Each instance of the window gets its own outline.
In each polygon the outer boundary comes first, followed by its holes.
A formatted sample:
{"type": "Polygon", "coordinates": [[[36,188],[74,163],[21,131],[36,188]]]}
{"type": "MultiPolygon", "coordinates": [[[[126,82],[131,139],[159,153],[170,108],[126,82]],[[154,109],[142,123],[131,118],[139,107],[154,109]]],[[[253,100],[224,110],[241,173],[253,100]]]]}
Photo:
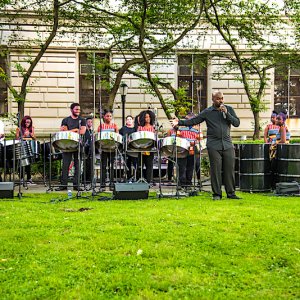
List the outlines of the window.
{"type": "Polygon", "coordinates": [[[103,53],[80,52],[79,55],[79,101],[81,108],[82,116],[87,116],[91,113],[94,113],[94,105],[95,107],[95,113],[99,113],[100,103],[101,101],[101,109],[107,105],[109,99],[108,86],[108,73],[105,67],[108,61],[107,55],[103,53]]]}
{"type": "MultiPolygon", "coordinates": [[[[7,114],[8,112],[8,106],[7,95],[8,97],[7,90],[7,86],[4,80],[2,79],[0,79],[0,115],[2,116],[7,114]]],[[[0,67],[7,75],[7,70],[6,57],[0,55],[0,67]]]]}
{"type": "Polygon", "coordinates": [[[292,69],[287,67],[283,70],[275,70],[275,77],[274,100],[274,109],[278,112],[283,111],[281,110],[286,110],[290,118],[300,117],[300,69],[292,69]]]}
{"type": "Polygon", "coordinates": [[[207,107],[207,55],[198,55],[192,54],[190,55],[178,55],[178,87],[184,88],[187,96],[190,100],[192,105],[192,111],[196,113],[203,110],[207,107]]]}

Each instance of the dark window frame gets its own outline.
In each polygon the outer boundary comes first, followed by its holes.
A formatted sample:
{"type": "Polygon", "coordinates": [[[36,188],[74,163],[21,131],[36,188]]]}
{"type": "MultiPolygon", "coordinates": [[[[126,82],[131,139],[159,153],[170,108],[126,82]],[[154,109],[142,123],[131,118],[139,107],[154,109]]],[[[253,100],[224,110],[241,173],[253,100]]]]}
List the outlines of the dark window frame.
{"type": "Polygon", "coordinates": [[[207,87],[208,81],[207,64],[208,58],[206,54],[190,54],[182,53],[178,55],[178,77],[177,75],[178,83],[178,88],[185,87],[186,94],[192,105],[192,111],[197,112],[201,111],[207,107],[207,87]]]}
{"type": "MultiPolygon", "coordinates": [[[[0,79],[0,117],[7,116],[8,112],[8,87],[6,83],[3,79],[0,79]]],[[[5,71],[6,75],[8,75],[9,77],[8,71],[8,67],[6,49],[4,55],[0,55],[0,67],[5,71]]],[[[1,52],[3,50],[1,49],[0,49],[1,52]]]]}
{"type": "Polygon", "coordinates": [[[293,69],[288,66],[287,67],[279,69],[279,72],[275,67],[274,80],[274,110],[278,112],[285,110],[288,114],[289,118],[300,118],[300,69],[293,69]]]}
{"type": "Polygon", "coordinates": [[[79,69],[79,103],[81,107],[82,116],[87,117],[92,113],[99,116],[99,110],[105,108],[109,100],[109,93],[106,85],[109,81],[109,76],[108,71],[98,71],[95,62],[97,58],[105,59],[109,59],[107,52],[95,51],[81,51],[78,53],[79,69]],[[95,106],[95,112],[94,109],[94,104],[95,106]]]}

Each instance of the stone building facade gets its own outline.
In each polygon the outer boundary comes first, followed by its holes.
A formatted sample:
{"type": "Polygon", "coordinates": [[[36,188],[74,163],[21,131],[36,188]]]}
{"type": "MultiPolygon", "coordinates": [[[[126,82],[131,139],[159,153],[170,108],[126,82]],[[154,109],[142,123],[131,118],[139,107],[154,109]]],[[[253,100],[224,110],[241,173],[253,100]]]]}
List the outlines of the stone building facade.
{"type": "MultiPolygon", "coordinates": [[[[99,100],[105,101],[106,93],[100,93],[92,84],[98,80],[96,75],[86,83],[84,67],[88,67],[83,57],[92,50],[76,42],[76,40],[67,35],[56,39],[51,45],[34,70],[30,79],[29,90],[24,112],[33,118],[36,131],[38,137],[45,137],[51,133],[58,131],[62,119],[70,114],[69,107],[72,102],[84,103],[84,113],[87,115],[98,110],[99,100]]],[[[205,68],[200,70],[191,68],[189,62],[199,55],[203,55],[207,52],[230,50],[216,31],[210,31],[202,38],[197,38],[198,34],[196,30],[175,47],[173,54],[167,58],[163,57],[155,58],[152,68],[152,72],[169,81],[176,87],[185,84],[188,92],[193,99],[195,110],[204,108],[211,105],[211,95],[214,90],[220,90],[224,93],[226,103],[234,108],[241,121],[240,127],[232,129],[233,135],[237,137],[244,135],[251,136],[253,132],[253,117],[248,100],[242,84],[236,80],[234,74],[224,74],[220,80],[214,78],[220,67],[223,63],[222,59],[210,60],[205,68]],[[191,45],[190,41],[193,41],[193,47],[189,48],[185,45],[191,45]]],[[[19,47],[23,41],[35,36],[36,28],[27,21],[17,28],[10,20],[0,26],[0,46],[7,50],[6,65],[13,87],[20,87],[22,79],[16,67],[16,63],[26,66],[28,57],[19,47]],[[13,41],[11,38],[14,33],[16,37],[13,41]]],[[[170,125],[158,99],[146,91],[139,79],[129,74],[125,74],[123,80],[129,87],[126,99],[125,114],[137,115],[140,111],[149,108],[156,108],[159,121],[166,130],[170,125]]],[[[280,84],[276,80],[276,70],[271,70],[269,75],[270,79],[264,97],[266,110],[260,113],[262,128],[268,123],[271,112],[275,107],[276,90],[280,84]]],[[[288,84],[296,84],[295,95],[288,95],[295,103],[295,109],[288,123],[293,136],[300,136],[299,120],[300,114],[300,86],[296,71],[295,76],[290,78],[288,84]]],[[[1,113],[17,113],[17,106],[6,88],[2,86],[1,113]],[[4,101],[8,92],[8,103],[4,101]]],[[[114,102],[114,115],[116,123],[120,126],[122,121],[121,98],[119,93],[114,102]]],[[[113,52],[109,59],[113,63],[121,63],[124,59],[120,53],[113,52]]],[[[105,53],[105,46],[101,45],[98,49],[92,51],[97,54],[105,53]]],[[[171,93],[163,90],[164,97],[172,97],[171,93]]],[[[37,49],[31,48],[32,54],[36,53],[37,49]]],[[[239,46],[246,49],[246,45],[239,46]]],[[[47,35],[46,30],[42,34],[47,35]]],[[[0,63],[4,63],[3,57],[0,63]]],[[[205,133],[205,125],[203,127],[205,133]]]]}

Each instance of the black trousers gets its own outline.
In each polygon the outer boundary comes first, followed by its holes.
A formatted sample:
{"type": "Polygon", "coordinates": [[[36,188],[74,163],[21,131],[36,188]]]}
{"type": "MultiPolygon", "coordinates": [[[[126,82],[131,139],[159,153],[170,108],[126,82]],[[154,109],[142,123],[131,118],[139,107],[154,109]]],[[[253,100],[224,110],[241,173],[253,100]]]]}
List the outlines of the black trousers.
{"type": "Polygon", "coordinates": [[[235,161],[235,156],[234,147],[224,150],[220,150],[208,149],[208,152],[210,164],[210,168],[211,184],[213,195],[222,197],[222,189],[221,191],[222,183],[222,170],[223,172],[223,180],[227,196],[235,195],[235,179],[234,175],[235,161]]]}
{"type": "Polygon", "coordinates": [[[196,167],[196,175],[198,180],[202,179],[201,178],[201,164],[200,157],[198,154],[196,157],[195,169],[196,167]]]}
{"type": "Polygon", "coordinates": [[[170,157],[168,160],[167,169],[167,177],[169,181],[172,180],[174,173],[174,161],[173,163],[174,158],[170,157]]]}
{"type": "Polygon", "coordinates": [[[89,155],[89,156],[85,158],[84,163],[84,179],[86,183],[90,183],[92,179],[93,175],[93,159],[91,155],[89,155]]]}
{"type": "Polygon", "coordinates": [[[24,179],[24,173],[25,173],[27,177],[27,181],[29,181],[31,178],[31,165],[28,165],[24,167],[21,167],[21,179],[24,179]]]}
{"type": "Polygon", "coordinates": [[[79,173],[79,166],[78,151],[74,151],[76,152],[63,152],[62,155],[63,160],[62,169],[61,185],[64,187],[67,187],[68,179],[69,167],[71,163],[71,162],[73,158],[74,164],[74,168],[75,170],[73,180],[73,186],[76,187],[74,188],[79,187],[80,181],[78,177],[79,173]]]}
{"type": "Polygon", "coordinates": [[[127,155],[126,160],[126,164],[128,169],[127,172],[127,179],[129,179],[135,175],[133,174],[132,173],[132,166],[135,170],[137,168],[138,158],[136,157],[134,157],[127,155]]]}
{"type": "Polygon", "coordinates": [[[183,158],[177,158],[178,165],[179,169],[179,184],[182,186],[192,185],[192,181],[194,169],[194,155],[188,155],[187,157],[183,158]]]}
{"type": "Polygon", "coordinates": [[[102,150],[101,159],[101,185],[105,185],[106,178],[107,166],[109,167],[109,175],[110,183],[111,187],[113,185],[114,173],[114,165],[115,153],[113,152],[103,152],[102,150]]]}
{"type": "Polygon", "coordinates": [[[138,169],[137,178],[140,179],[141,177],[141,160],[142,162],[142,170],[145,165],[146,170],[145,171],[145,178],[147,182],[147,183],[151,183],[153,180],[153,163],[154,155],[153,151],[152,154],[150,151],[150,155],[139,154],[138,163],[138,169]]]}

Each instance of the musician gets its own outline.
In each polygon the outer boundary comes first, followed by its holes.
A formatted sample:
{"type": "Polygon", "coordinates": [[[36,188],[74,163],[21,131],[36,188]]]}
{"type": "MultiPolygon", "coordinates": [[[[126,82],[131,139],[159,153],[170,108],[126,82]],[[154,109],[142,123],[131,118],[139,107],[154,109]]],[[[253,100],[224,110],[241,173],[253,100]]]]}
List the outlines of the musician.
{"type": "MultiPolygon", "coordinates": [[[[84,136],[86,129],[86,123],[85,119],[80,116],[80,103],[72,103],[70,107],[71,115],[63,119],[61,124],[60,131],[69,131],[77,133],[84,136]]],[[[63,162],[62,169],[61,186],[55,191],[67,190],[68,176],[69,167],[73,157],[75,171],[73,179],[73,189],[79,191],[80,191],[78,179],[79,169],[79,159],[78,157],[79,155],[78,150],[73,152],[62,152],[63,162]]]]}
{"type": "Polygon", "coordinates": [[[276,117],[276,125],[279,128],[276,135],[272,140],[272,145],[271,143],[269,151],[271,170],[271,185],[274,190],[276,188],[277,176],[276,177],[277,169],[277,162],[276,158],[277,152],[277,144],[288,144],[290,139],[290,133],[285,123],[287,116],[284,112],[280,112],[276,117]]]}
{"type": "Polygon", "coordinates": [[[92,178],[93,172],[93,138],[94,134],[93,125],[93,119],[92,117],[88,117],[87,119],[86,117],[86,131],[84,135],[84,141],[85,161],[84,175],[85,181],[86,183],[90,183],[92,178]]]}
{"type": "MultiPolygon", "coordinates": [[[[16,139],[20,139],[24,141],[29,140],[36,140],[33,124],[32,119],[30,116],[24,116],[21,121],[20,128],[16,128],[16,139]]],[[[27,184],[33,184],[31,176],[31,166],[30,164],[21,169],[21,175],[20,173],[21,178],[21,181],[24,181],[24,168],[27,178],[27,184]]]]}
{"type": "MultiPolygon", "coordinates": [[[[146,151],[139,154],[138,165],[139,166],[138,171],[138,178],[142,177],[141,176],[141,171],[140,167],[143,169],[144,164],[146,169],[145,171],[145,175],[146,181],[150,184],[153,180],[153,167],[154,153],[152,152],[146,151]],[[143,165],[141,167],[141,161],[143,165]]],[[[155,125],[155,114],[150,110],[145,110],[140,113],[139,116],[137,131],[142,131],[155,132],[154,123],[155,125]]]]}
{"type": "Polygon", "coordinates": [[[270,144],[274,143],[276,140],[276,136],[279,131],[279,127],[276,123],[277,112],[273,111],[271,115],[271,123],[266,126],[264,132],[264,142],[270,144]]]}
{"type": "MultiPolygon", "coordinates": [[[[110,184],[110,188],[113,188],[113,164],[115,157],[115,153],[113,152],[104,152],[102,149],[101,158],[101,187],[105,189],[106,183],[105,185],[106,173],[107,165],[109,166],[110,184]]],[[[103,122],[101,122],[98,128],[98,132],[113,132],[118,133],[118,129],[117,125],[113,122],[113,111],[111,110],[104,110],[103,117],[103,122]]]]}
{"type": "MultiPolygon", "coordinates": [[[[127,117],[126,115],[126,122],[125,126],[122,127],[119,132],[124,138],[124,139],[125,144],[128,136],[136,131],[136,129],[134,126],[134,119],[132,115],[128,115],[127,117]]],[[[131,153],[132,152],[127,152],[126,160],[127,170],[127,179],[130,179],[132,176],[132,172],[131,174],[132,169],[132,165],[135,170],[137,166],[137,157],[133,157],[131,153]]]]}
{"type": "Polygon", "coordinates": [[[279,144],[288,144],[291,136],[287,126],[285,124],[287,116],[286,113],[282,112],[281,112],[277,115],[276,119],[276,123],[278,127],[279,125],[279,130],[277,134],[276,135],[276,143],[279,144]]]}
{"type": "MultiPolygon", "coordinates": [[[[182,187],[188,187],[192,185],[192,179],[194,171],[194,160],[195,156],[194,154],[196,142],[198,141],[200,132],[196,128],[189,126],[190,127],[184,126],[185,127],[182,126],[178,128],[178,136],[185,139],[189,141],[191,145],[189,150],[189,154],[186,157],[182,158],[178,158],[177,161],[179,169],[179,185],[182,187]]],[[[192,113],[190,113],[186,115],[185,119],[187,120],[192,118],[196,116],[192,113]]]]}
{"type": "Polygon", "coordinates": [[[240,120],[236,115],[233,108],[227,105],[224,105],[223,93],[217,91],[212,94],[212,100],[213,104],[211,107],[207,108],[195,117],[187,120],[179,120],[176,118],[171,121],[172,126],[192,126],[201,123],[205,121],[207,125],[207,146],[210,163],[210,167],[211,183],[213,195],[213,200],[222,200],[222,192],[221,188],[222,184],[222,171],[223,169],[224,182],[227,198],[234,199],[240,199],[235,193],[234,171],[235,155],[233,146],[230,135],[231,124],[232,125],[237,128],[240,124],[240,120]]]}

